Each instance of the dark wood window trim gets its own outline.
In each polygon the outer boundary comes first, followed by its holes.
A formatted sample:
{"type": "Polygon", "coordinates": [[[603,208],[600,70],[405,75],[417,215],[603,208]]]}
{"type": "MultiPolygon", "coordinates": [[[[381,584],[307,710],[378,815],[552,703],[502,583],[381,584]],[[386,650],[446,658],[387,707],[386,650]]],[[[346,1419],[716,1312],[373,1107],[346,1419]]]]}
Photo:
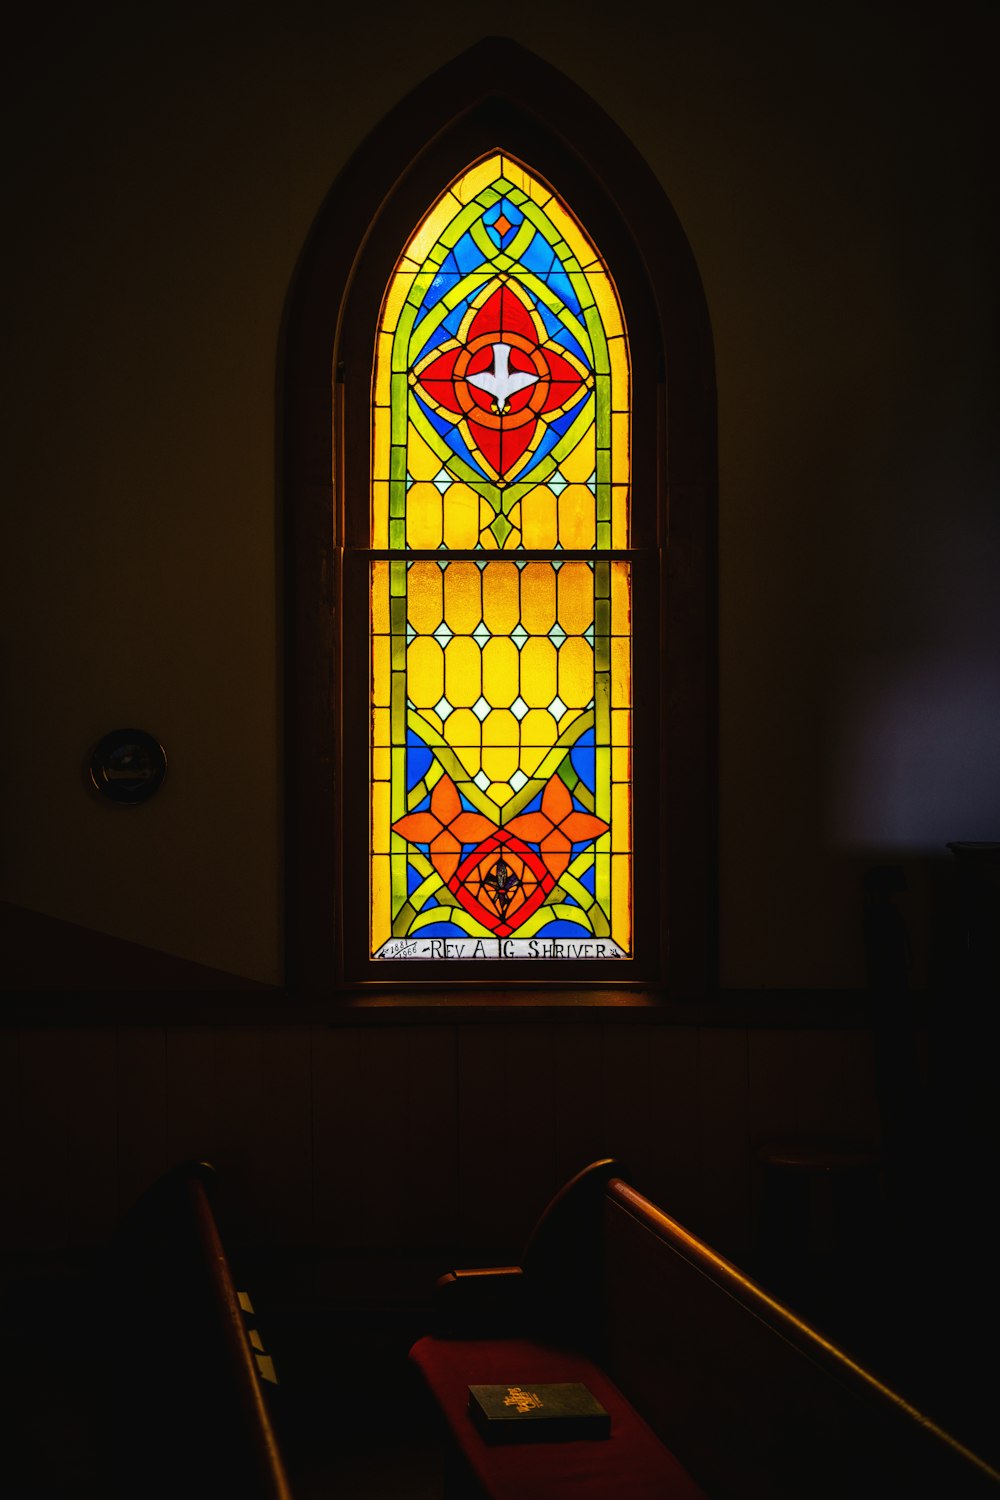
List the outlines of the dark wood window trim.
{"type": "MultiPolygon", "coordinates": [[[[716,554],[715,387],[710,325],[694,258],[661,186],[626,137],[590,98],[561,74],[512,42],[493,38],[478,44],[417,87],[364,142],[334,184],[317,217],[290,292],[282,340],[281,471],[286,528],[286,942],[288,987],[302,997],[357,993],[344,966],[346,893],[352,878],[341,867],[343,851],[367,816],[366,766],[361,763],[356,719],[367,674],[367,643],[346,632],[344,552],[367,523],[367,454],[372,342],[380,300],[400,248],[439,190],[477,156],[502,145],[553,182],[579,215],[611,266],[626,310],[634,368],[634,525],[659,567],[660,610],[635,643],[637,673],[655,702],[655,731],[639,748],[637,779],[658,794],[653,843],[636,872],[652,899],[646,926],[657,931],[657,950],[642,976],[644,992],[696,1000],[716,983],[716,554]]],[[[430,988],[471,982],[445,966],[429,966],[411,988],[415,1006],[430,988]]],[[[535,969],[524,990],[542,995],[596,980],[563,970],[554,985],[535,969]]],[[[411,990],[390,972],[366,992],[411,990]]],[[[484,987],[502,985],[494,973],[484,987]]]]}

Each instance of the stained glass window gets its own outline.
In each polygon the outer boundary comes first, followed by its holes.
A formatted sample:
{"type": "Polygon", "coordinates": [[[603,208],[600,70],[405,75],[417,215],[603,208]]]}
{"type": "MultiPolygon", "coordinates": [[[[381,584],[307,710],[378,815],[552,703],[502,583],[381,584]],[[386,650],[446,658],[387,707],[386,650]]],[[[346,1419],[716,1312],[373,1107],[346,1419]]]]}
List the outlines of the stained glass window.
{"type": "Polygon", "coordinates": [[[632,956],[631,659],[632,565],[629,554],[629,356],[623,317],[608,267],[567,205],[527,167],[499,151],[475,163],[437,199],[404,248],[385,294],[377,335],[373,379],[371,553],[371,953],[374,959],[606,959],[632,956]]]}

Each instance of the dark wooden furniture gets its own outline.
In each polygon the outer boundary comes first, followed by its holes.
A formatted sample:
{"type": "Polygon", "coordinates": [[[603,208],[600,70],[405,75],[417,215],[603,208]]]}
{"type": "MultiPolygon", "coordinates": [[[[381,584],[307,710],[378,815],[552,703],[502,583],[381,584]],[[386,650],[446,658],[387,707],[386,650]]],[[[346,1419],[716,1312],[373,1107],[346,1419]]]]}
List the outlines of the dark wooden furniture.
{"type": "Polygon", "coordinates": [[[114,1493],[123,1497],[238,1497],[242,1500],[291,1500],[292,1493],[265,1394],[265,1384],[274,1379],[273,1365],[255,1326],[250,1298],[236,1289],[213,1209],[215,1170],[206,1162],[190,1162],[164,1175],[140,1198],[121,1225],[112,1249],[109,1293],[114,1315],[114,1493]]]}
{"type": "Polygon", "coordinates": [[[894,1496],[1000,1496],[1000,1474],[622,1180],[613,1160],[593,1164],[565,1187],[542,1216],[518,1266],[447,1275],[438,1283],[438,1329],[410,1352],[443,1419],[454,1459],[454,1493],[509,1500],[559,1500],[562,1495],[725,1500],[881,1500],[894,1496]],[[466,1384],[581,1379],[613,1413],[611,1440],[495,1450],[486,1447],[464,1412],[466,1384]]]}

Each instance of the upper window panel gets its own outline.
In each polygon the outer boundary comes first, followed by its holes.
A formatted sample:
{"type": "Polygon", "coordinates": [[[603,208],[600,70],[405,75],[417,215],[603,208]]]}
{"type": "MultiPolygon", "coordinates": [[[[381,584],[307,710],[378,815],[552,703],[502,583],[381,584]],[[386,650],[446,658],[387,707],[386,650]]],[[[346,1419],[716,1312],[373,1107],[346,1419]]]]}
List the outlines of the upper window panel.
{"type": "Polygon", "coordinates": [[[380,317],[373,386],[372,545],[375,549],[420,551],[611,550],[629,546],[629,359],[619,300],[606,266],[582,227],[546,184],[509,156],[499,151],[475,163],[438,199],[407,243],[389,284],[380,317]]]}

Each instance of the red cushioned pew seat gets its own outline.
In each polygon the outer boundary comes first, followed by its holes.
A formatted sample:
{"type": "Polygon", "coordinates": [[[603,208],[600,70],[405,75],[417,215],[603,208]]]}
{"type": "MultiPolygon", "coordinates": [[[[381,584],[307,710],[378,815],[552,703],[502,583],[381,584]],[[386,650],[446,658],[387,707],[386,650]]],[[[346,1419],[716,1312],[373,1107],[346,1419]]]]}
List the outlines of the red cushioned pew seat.
{"type": "Polygon", "coordinates": [[[616,1500],[708,1500],[705,1493],[652,1431],[606,1374],[582,1354],[526,1339],[453,1340],[427,1336],[415,1344],[410,1354],[468,1468],[489,1500],[559,1500],[563,1497],[612,1497],[616,1500]],[[536,1383],[582,1381],[611,1415],[611,1434],[609,1438],[490,1446],[478,1431],[467,1411],[469,1384],[536,1383]]]}

